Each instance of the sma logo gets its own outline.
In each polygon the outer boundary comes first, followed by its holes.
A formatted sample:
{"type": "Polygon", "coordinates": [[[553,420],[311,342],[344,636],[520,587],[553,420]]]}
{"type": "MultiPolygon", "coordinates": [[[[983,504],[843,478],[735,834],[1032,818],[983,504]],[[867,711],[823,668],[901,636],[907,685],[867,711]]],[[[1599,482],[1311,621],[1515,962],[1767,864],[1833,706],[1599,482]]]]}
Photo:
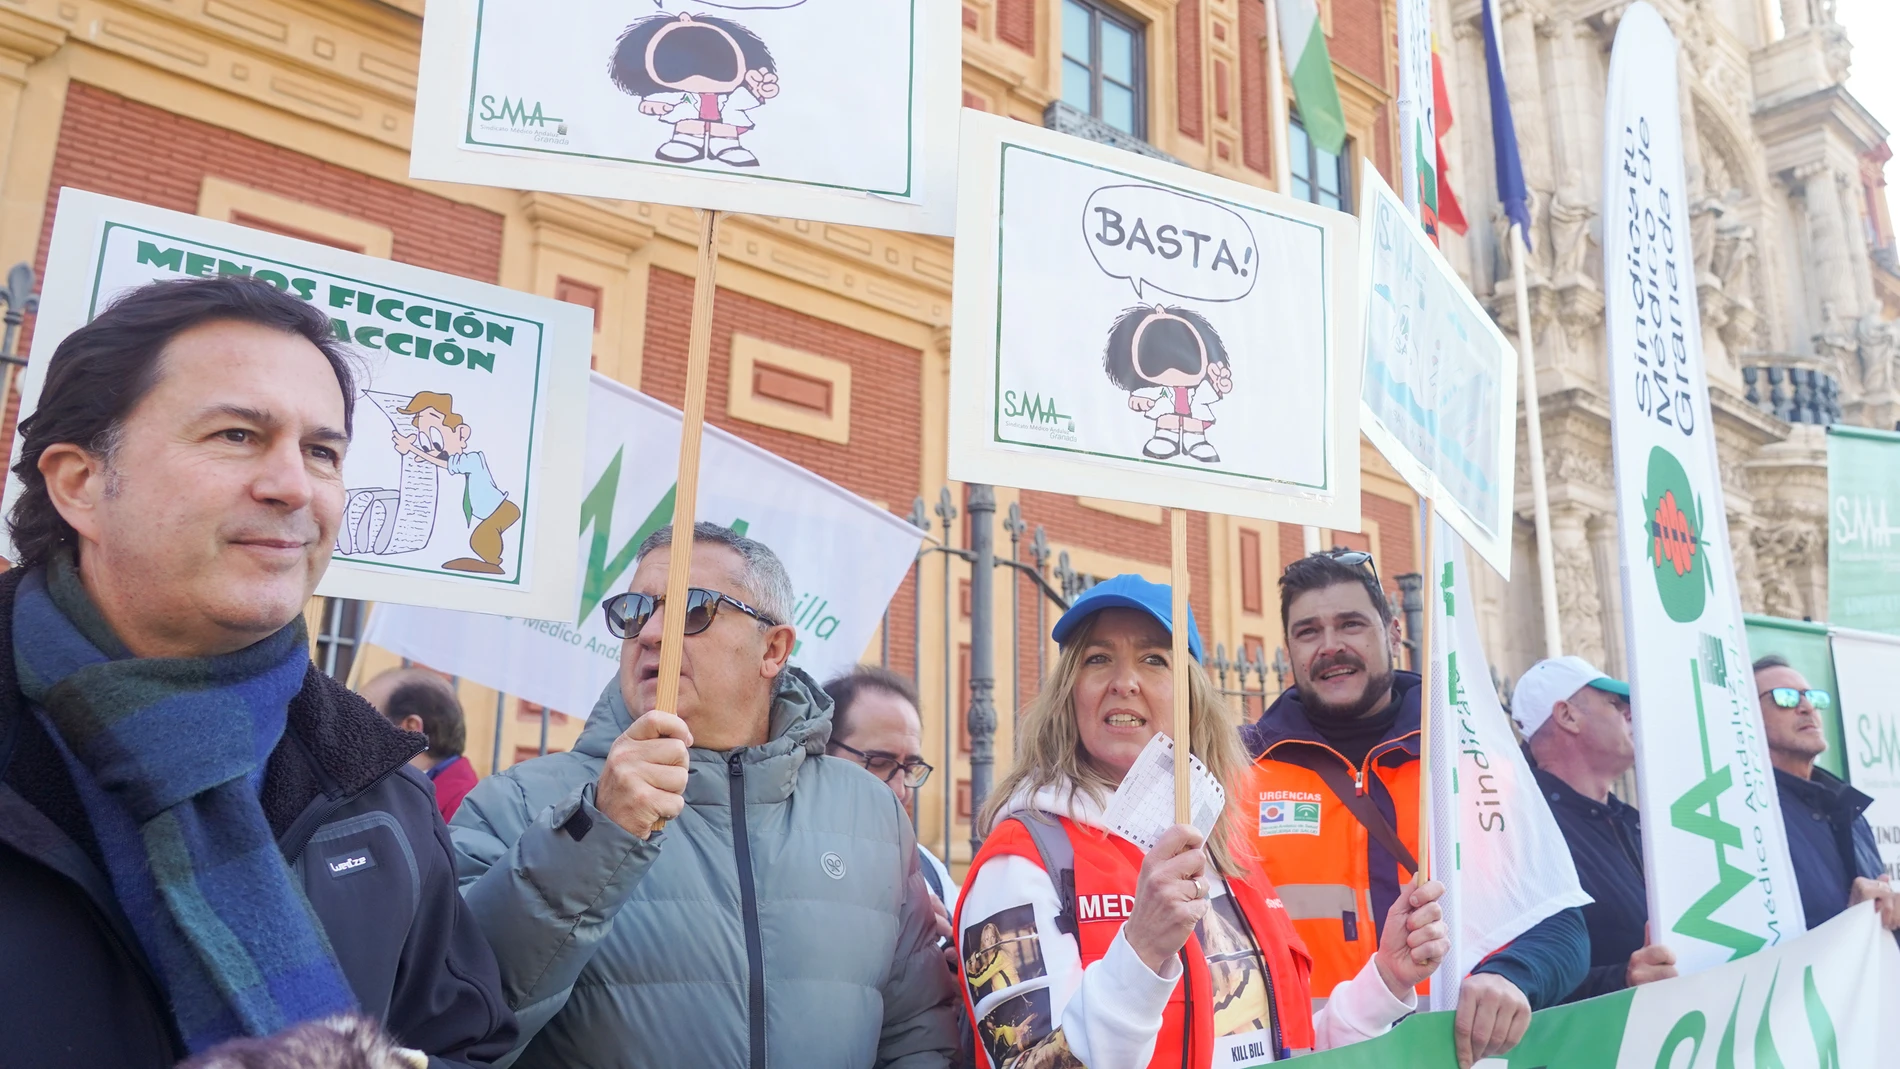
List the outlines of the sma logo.
{"type": "MultiPolygon", "coordinates": [[[[500,121],[514,127],[533,126],[544,130],[549,123],[560,124],[565,120],[544,114],[542,103],[535,101],[530,111],[524,99],[500,98],[499,104],[493,94],[481,97],[481,118],[485,121],[500,121]]],[[[559,132],[566,132],[564,125],[559,132]]]]}
{"type": "Polygon", "coordinates": [[[1004,392],[1004,417],[1012,419],[1023,419],[1033,423],[1052,425],[1066,425],[1068,431],[1074,431],[1073,417],[1060,413],[1053,397],[1044,400],[1039,394],[1027,395],[1011,390],[1004,392]]]}

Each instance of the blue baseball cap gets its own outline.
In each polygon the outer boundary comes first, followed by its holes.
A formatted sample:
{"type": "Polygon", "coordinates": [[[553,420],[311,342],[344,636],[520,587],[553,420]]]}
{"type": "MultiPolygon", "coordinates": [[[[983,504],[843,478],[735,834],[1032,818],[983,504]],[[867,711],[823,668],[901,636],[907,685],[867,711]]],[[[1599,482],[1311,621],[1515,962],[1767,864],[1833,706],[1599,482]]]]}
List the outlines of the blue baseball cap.
{"type": "MultiPolygon", "coordinates": [[[[1145,611],[1172,633],[1172,591],[1169,585],[1153,583],[1136,574],[1122,574],[1099,583],[1080,594],[1054,625],[1051,636],[1059,645],[1065,644],[1094,614],[1108,608],[1127,608],[1145,611]]],[[[1203,660],[1203,648],[1191,607],[1187,611],[1189,653],[1197,662],[1203,660]]]]}

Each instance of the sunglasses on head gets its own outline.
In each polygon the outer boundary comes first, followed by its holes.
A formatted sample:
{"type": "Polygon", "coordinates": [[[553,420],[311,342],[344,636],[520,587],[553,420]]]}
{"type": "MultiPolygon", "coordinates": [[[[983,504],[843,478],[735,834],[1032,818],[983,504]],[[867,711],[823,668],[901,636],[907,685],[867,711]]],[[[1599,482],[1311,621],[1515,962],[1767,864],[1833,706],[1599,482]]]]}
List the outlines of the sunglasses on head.
{"type": "Polygon", "coordinates": [[[1805,691],[1788,687],[1778,687],[1760,693],[1770,696],[1778,707],[1786,709],[1798,708],[1804,696],[1814,709],[1821,710],[1830,708],[1832,703],[1831,695],[1825,690],[1810,689],[1805,691]]]}
{"type": "MultiPolygon", "coordinates": [[[[629,592],[616,595],[603,602],[602,607],[609,631],[615,638],[626,639],[639,634],[664,601],[665,597],[629,592]]],[[[711,625],[721,604],[728,604],[768,626],[776,626],[777,622],[749,605],[720,592],[701,588],[689,588],[687,592],[684,635],[694,635],[704,631],[711,625]]]]}
{"type": "Polygon", "coordinates": [[[1318,554],[1350,567],[1363,569],[1377,584],[1378,576],[1372,555],[1368,552],[1342,548],[1336,548],[1318,554]]]}

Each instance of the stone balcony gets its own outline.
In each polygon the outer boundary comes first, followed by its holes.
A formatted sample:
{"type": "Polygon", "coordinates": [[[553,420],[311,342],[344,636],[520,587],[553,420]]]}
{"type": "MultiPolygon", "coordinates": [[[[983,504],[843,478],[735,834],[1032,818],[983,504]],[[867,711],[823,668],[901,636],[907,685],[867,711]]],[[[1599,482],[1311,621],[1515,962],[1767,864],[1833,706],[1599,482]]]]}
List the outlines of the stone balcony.
{"type": "Polygon", "coordinates": [[[1124,132],[1058,99],[1050,103],[1044,111],[1043,120],[1045,128],[1069,134],[1152,158],[1178,164],[1182,162],[1145,141],[1124,132]]]}
{"type": "Polygon", "coordinates": [[[1832,374],[1801,361],[1761,363],[1742,366],[1741,373],[1746,389],[1746,399],[1760,409],[1788,422],[1824,426],[1840,422],[1842,418],[1839,382],[1832,374]]]}

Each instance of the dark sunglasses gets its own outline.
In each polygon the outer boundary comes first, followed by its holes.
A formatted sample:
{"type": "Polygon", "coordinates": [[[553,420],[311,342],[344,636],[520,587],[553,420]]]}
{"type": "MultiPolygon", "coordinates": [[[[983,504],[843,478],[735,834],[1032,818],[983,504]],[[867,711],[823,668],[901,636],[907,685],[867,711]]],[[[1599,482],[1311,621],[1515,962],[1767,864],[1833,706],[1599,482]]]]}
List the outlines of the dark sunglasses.
{"type": "Polygon", "coordinates": [[[1378,574],[1371,554],[1364,551],[1340,548],[1322,552],[1318,555],[1327,557],[1349,567],[1361,568],[1371,576],[1375,583],[1378,583],[1378,574]]]}
{"type": "MultiPolygon", "coordinates": [[[[629,592],[616,595],[603,602],[602,607],[609,631],[615,638],[626,639],[639,634],[664,601],[664,597],[629,592]]],[[[723,593],[701,588],[689,588],[687,592],[684,634],[690,636],[705,631],[712,623],[721,604],[728,604],[768,626],[776,626],[777,622],[754,608],[723,593]]]]}
{"type": "Polygon", "coordinates": [[[1824,710],[1830,708],[1832,703],[1831,695],[1827,691],[1814,689],[1803,691],[1796,688],[1778,687],[1760,693],[1769,696],[1779,708],[1796,709],[1804,696],[1816,710],[1824,710]]]}
{"type": "Polygon", "coordinates": [[[866,770],[888,784],[894,774],[901,772],[905,786],[913,789],[921,787],[932,773],[933,767],[919,758],[910,758],[899,762],[893,755],[875,751],[865,752],[834,740],[830,745],[854,755],[866,770]]]}

